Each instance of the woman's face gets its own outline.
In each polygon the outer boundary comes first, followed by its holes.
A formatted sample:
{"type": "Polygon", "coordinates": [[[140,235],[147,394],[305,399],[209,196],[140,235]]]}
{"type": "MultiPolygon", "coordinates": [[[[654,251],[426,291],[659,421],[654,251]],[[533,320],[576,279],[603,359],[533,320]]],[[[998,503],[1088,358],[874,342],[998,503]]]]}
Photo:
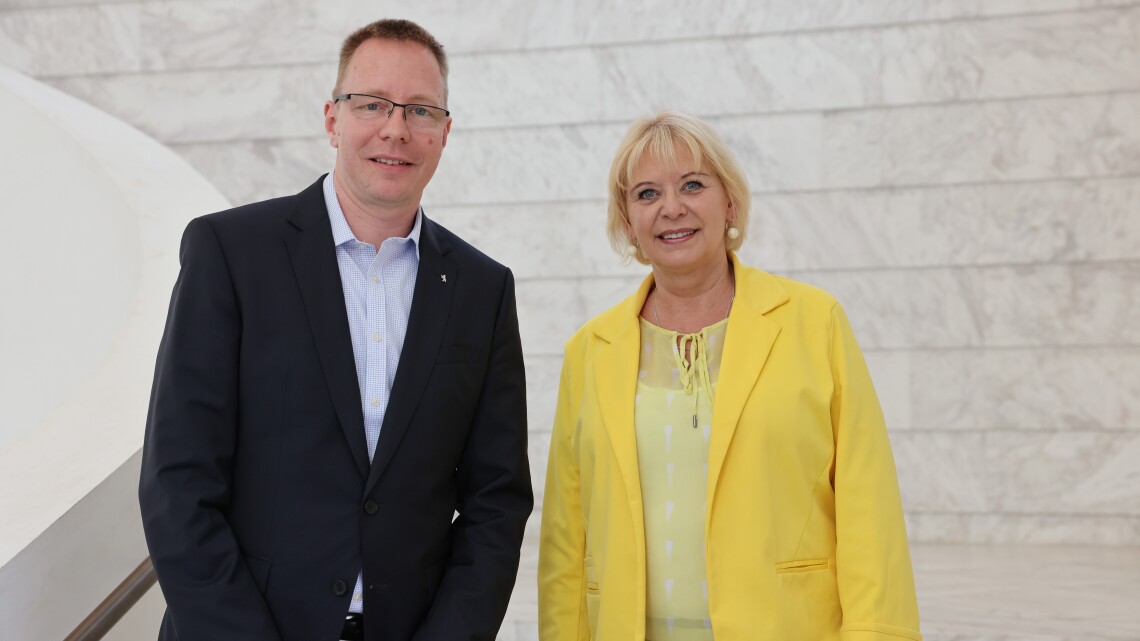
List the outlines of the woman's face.
{"type": "Polygon", "coordinates": [[[684,273],[723,267],[726,253],[725,224],[735,216],[723,185],[713,174],[697,170],[697,165],[686,147],[679,145],[675,148],[675,165],[647,154],[635,165],[630,178],[631,185],[626,194],[631,234],[654,269],[684,273]]]}

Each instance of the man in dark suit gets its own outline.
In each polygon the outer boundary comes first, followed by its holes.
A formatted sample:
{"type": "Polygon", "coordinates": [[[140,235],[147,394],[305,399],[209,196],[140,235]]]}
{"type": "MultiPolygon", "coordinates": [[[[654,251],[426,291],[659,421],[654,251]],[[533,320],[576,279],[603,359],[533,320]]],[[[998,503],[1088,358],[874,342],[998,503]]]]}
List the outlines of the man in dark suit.
{"type": "Polygon", "coordinates": [[[517,573],[523,529],[533,503],[527,460],[524,375],[511,272],[424,216],[419,200],[438,163],[452,123],[447,105],[447,61],[439,42],[413,22],[384,20],[364,27],[344,41],[334,98],[325,104],[325,129],[338,154],[333,172],[297,195],[243,206],[193,220],[182,239],[181,265],[157,362],[143,455],[140,498],[146,538],[168,608],[159,637],[170,641],[493,640],[501,623],[517,573]]]}

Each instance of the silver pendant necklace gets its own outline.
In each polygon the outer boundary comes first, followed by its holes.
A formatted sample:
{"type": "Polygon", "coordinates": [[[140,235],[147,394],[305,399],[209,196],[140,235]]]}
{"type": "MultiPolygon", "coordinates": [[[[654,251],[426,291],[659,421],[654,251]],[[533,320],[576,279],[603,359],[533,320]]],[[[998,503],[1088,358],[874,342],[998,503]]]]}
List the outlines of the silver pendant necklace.
{"type": "MultiPolygon", "coordinates": [[[[659,316],[656,304],[656,298],[655,294],[650,302],[654,317],[654,323],[659,327],[664,328],[659,319],[659,316]]],[[[730,313],[735,297],[735,282],[733,286],[729,304],[723,319],[721,320],[727,319],[730,313]]]]}
{"type": "MultiPolygon", "coordinates": [[[[660,321],[656,303],[656,296],[654,295],[651,301],[651,307],[654,317],[654,324],[660,327],[664,328],[660,321]]],[[[698,426],[698,406],[697,408],[698,399],[694,396],[694,408],[692,418],[692,426],[695,430],[698,426]]],[[[735,298],[735,282],[733,282],[731,295],[729,304],[723,319],[728,319],[735,298]]]]}

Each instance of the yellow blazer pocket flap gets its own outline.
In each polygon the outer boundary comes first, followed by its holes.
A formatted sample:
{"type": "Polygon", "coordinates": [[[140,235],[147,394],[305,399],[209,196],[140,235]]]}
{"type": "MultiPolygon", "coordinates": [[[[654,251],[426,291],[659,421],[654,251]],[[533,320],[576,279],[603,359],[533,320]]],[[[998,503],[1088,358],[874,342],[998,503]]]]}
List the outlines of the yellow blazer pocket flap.
{"type": "Polygon", "coordinates": [[[593,558],[590,556],[586,556],[584,560],[584,566],[585,578],[588,590],[597,591],[599,580],[597,574],[597,570],[593,558]]]}
{"type": "Polygon", "coordinates": [[[808,559],[796,560],[778,563],[774,566],[777,574],[805,572],[827,569],[831,565],[828,558],[820,559],[808,559]]]}

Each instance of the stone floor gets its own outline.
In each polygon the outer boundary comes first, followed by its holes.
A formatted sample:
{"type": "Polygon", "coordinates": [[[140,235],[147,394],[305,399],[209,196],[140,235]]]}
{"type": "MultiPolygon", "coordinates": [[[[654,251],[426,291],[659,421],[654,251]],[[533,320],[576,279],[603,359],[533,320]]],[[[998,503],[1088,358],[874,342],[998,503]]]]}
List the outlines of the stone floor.
{"type": "MultiPolygon", "coordinates": [[[[925,641],[1140,641],[1140,547],[1118,547],[916,544],[911,547],[925,641]]],[[[529,525],[518,582],[498,641],[537,641],[537,615],[535,577],[537,562],[537,517],[529,525]]]]}

